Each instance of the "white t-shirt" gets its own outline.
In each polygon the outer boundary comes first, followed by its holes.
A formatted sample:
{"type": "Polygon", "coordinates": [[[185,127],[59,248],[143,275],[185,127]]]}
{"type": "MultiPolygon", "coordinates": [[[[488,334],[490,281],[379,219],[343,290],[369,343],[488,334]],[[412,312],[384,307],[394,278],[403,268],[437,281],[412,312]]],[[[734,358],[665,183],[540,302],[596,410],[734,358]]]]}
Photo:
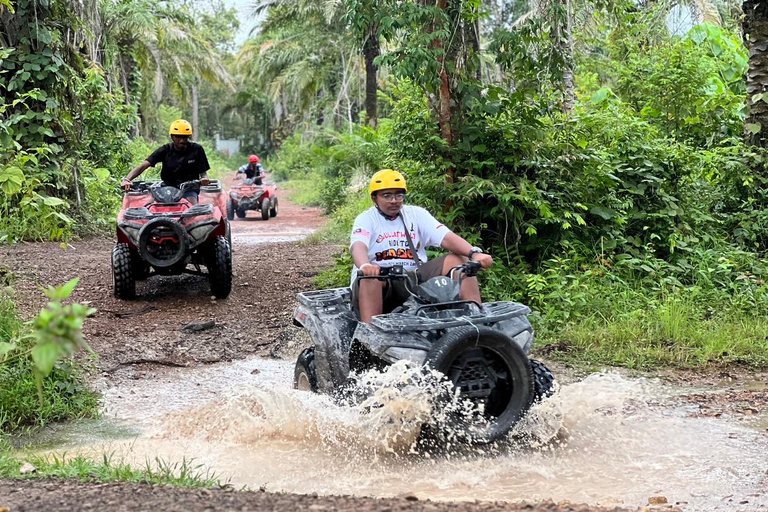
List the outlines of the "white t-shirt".
{"type": "MultiPolygon", "coordinates": [[[[353,225],[350,243],[350,249],[355,242],[362,242],[368,247],[368,261],[381,267],[401,265],[407,270],[415,269],[416,265],[404,231],[403,221],[400,216],[393,220],[386,219],[374,206],[356,217],[353,225]]],[[[425,209],[417,206],[409,205],[404,205],[400,214],[405,220],[412,238],[413,244],[422,263],[427,261],[426,247],[439,247],[445,235],[451,232],[446,226],[438,221],[425,209]]],[[[354,266],[351,278],[351,285],[357,276],[358,268],[354,266]]]]}

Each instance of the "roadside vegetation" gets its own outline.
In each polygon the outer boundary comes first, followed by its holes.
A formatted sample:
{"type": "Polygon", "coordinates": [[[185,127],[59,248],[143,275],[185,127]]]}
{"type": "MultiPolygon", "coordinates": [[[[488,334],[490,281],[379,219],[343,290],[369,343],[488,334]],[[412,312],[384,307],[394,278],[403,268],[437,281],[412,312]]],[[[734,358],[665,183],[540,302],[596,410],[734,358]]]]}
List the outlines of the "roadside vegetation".
{"type": "MultiPolygon", "coordinates": [[[[606,25],[601,33],[577,33],[572,65],[543,58],[556,50],[534,18],[516,31],[497,30],[488,48],[507,78],[497,82],[460,74],[459,108],[452,116],[453,140],[446,140],[439,122],[434,87],[404,75],[378,97],[388,117],[379,119],[376,131],[357,125],[347,130],[307,130],[288,138],[268,164],[291,181],[312,176],[296,200],[322,206],[332,217],[321,237],[340,244],[335,267],[317,277],[322,287],[347,285],[351,263],[345,245],[355,215],[369,206],[365,179],[379,168],[394,167],[404,172],[409,182],[409,201],[426,207],[461,234],[494,254],[495,268],[480,275],[486,300],[517,300],[532,307],[541,355],[580,365],[614,365],[646,370],[664,367],[701,368],[734,364],[755,370],[768,367],[765,243],[765,151],[750,137],[758,128],[749,120],[744,75],[748,69],[747,49],[726,18],[719,26],[706,22],[675,36],[629,5],[610,11],[593,12],[606,25]],[[573,71],[572,106],[563,79],[573,71]]],[[[558,13],[543,13],[541,23],[558,13]]]]}
{"type": "Polygon", "coordinates": [[[153,461],[146,461],[143,467],[133,467],[109,454],[94,458],[80,455],[71,457],[65,453],[60,454],[19,456],[13,453],[11,447],[0,444],[0,478],[11,478],[15,479],[52,477],[77,479],[82,482],[128,482],[198,488],[220,488],[229,485],[220,481],[219,477],[192,460],[185,458],[176,463],[170,463],[159,458],[153,461]],[[20,469],[24,466],[32,466],[34,470],[22,475],[20,469]]]}
{"type": "Polygon", "coordinates": [[[71,357],[79,350],[90,351],[82,335],[82,322],[95,311],[84,304],[63,304],[77,284],[77,279],[58,287],[50,287],[44,291],[50,300],[47,306],[30,322],[22,322],[11,299],[9,288],[0,290],[0,433],[17,432],[22,428],[43,426],[51,422],[97,415],[97,395],[87,387],[84,377],[87,363],[71,357]]]}

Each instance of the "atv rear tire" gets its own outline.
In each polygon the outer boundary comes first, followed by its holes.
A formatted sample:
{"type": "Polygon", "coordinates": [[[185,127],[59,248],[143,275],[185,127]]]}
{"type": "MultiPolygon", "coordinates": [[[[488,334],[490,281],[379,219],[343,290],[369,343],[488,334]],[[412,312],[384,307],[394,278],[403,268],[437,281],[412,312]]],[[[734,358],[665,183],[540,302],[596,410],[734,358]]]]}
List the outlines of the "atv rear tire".
{"type": "Polygon", "coordinates": [[[231,198],[227,199],[226,207],[226,211],[227,219],[231,221],[232,220],[234,220],[235,212],[235,208],[233,202],[231,198]]]}
{"type": "Polygon", "coordinates": [[[261,216],[262,220],[269,220],[270,216],[270,201],[268,200],[264,200],[261,205],[261,216]]]}
{"type": "Polygon", "coordinates": [[[119,299],[129,300],[135,298],[135,280],[133,266],[133,261],[130,248],[127,244],[119,243],[113,248],[112,255],[113,286],[114,296],[119,299]]]}
{"type": "MultiPolygon", "coordinates": [[[[474,443],[483,444],[491,443],[504,437],[529,409],[534,399],[535,389],[533,374],[528,358],[519,346],[507,336],[488,327],[467,326],[448,331],[433,347],[426,357],[425,364],[439,371],[458,387],[463,398],[467,398],[478,406],[482,405],[487,424],[466,433],[466,440],[474,443]]],[[[446,426],[454,430],[459,430],[467,423],[466,419],[452,418],[446,426]]]]}
{"type": "Polygon", "coordinates": [[[530,360],[530,363],[534,377],[535,391],[534,401],[539,402],[551,396],[554,391],[554,376],[551,371],[547,368],[545,364],[537,360],[530,360]]]}
{"type": "Polygon", "coordinates": [[[209,250],[207,266],[212,295],[219,299],[224,299],[230,294],[232,283],[232,257],[229,243],[225,237],[221,236],[216,236],[209,250]]]}
{"type": "Polygon", "coordinates": [[[276,196],[271,202],[273,202],[272,203],[270,211],[270,216],[272,217],[276,217],[278,213],[278,200],[276,196]]]}
{"type": "Polygon", "coordinates": [[[293,388],[302,391],[306,391],[317,392],[317,383],[316,370],[314,356],[314,347],[310,347],[302,351],[298,358],[295,366],[293,388]]]}

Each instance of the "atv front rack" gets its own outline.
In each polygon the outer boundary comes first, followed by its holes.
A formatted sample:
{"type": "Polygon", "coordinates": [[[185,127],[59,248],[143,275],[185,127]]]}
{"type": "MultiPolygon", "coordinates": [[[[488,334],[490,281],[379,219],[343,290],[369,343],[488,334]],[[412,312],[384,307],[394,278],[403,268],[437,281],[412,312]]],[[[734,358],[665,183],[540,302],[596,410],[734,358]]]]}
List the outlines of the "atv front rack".
{"type": "Polygon", "coordinates": [[[350,288],[336,288],[331,289],[312,291],[299,293],[297,297],[300,304],[304,305],[311,308],[327,308],[332,307],[336,310],[338,306],[344,306],[349,310],[351,297],[350,288]]]}
{"type": "MultiPolygon", "coordinates": [[[[445,317],[431,316],[426,310],[417,316],[411,313],[392,313],[379,315],[372,317],[371,324],[379,329],[400,332],[423,331],[441,330],[469,325],[480,325],[491,324],[517,317],[524,317],[531,312],[529,307],[521,304],[509,302],[492,302],[483,304],[480,312],[456,317],[445,317]]],[[[435,311],[435,315],[439,315],[441,311],[435,311]]]]}
{"type": "MultiPolygon", "coordinates": [[[[197,204],[181,212],[165,212],[153,213],[146,207],[134,207],[126,209],[123,218],[133,220],[150,219],[160,217],[171,217],[186,218],[204,215],[213,215],[213,205],[209,204],[197,204]]],[[[163,207],[173,206],[176,204],[164,204],[163,207]]]]}

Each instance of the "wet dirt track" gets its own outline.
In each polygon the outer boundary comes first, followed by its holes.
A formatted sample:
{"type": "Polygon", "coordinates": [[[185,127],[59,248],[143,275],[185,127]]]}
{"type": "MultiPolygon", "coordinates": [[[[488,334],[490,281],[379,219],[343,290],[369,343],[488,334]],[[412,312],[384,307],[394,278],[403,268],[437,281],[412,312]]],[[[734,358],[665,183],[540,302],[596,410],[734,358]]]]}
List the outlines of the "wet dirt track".
{"type": "MultiPolygon", "coordinates": [[[[299,510],[315,511],[366,512],[514,512],[526,511],[547,512],[588,512],[596,509],[581,505],[547,503],[534,506],[495,502],[447,503],[415,500],[411,497],[385,499],[268,493],[262,492],[237,492],[221,490],[206,490],[184,489],[134,484],[85,484],[72,481],[47,480],[43,481],[0,481],[0,507],[9,506],[11,512],[34,512],[48,510],[60,512],[93,511],[135,512],[142,511],[191,512],[216,510],[221,511],[259,511],[292,512],[299,510]]],[[[618,508],[608,508],[599,510],[619,512],[628,509],[618,508]]]]}
{"type": "Polygon", "coordinates": [[[337,248],[325,245],[303,245],[292,242],[273,242],[283,239],[283,233],[303,230],[304,236],[320,225],[322,220],[317,209],[294,206],[282,196],[278,216],[265,222],[255,216],[257,212],[248,212],[246,219],[233,220],[233,289],[228,299],[216,301],[211,297],[207,278],[191,275],[154,277],[137,283],[137,300],[123,301],[113,298],[110,257],[114,241],[107,239],[74,241],[64,247],[56,243],[27,243],[0,247],[0,267],[8,267],[18,304],[24,318],[29,318],[46,303],[39,286],[58,285],[78,276],[81,281],[71,297],[75,300],[88,302],[99,311],[85,323],[84,331],[87,341],[99,356],[95,363],[100,372],[127,374],[138,377],[149,376],[165,367],[185,366],[229,360],[253,354],[268,354],[285,346],[286,328],[291,326],[295,295],[298,290],[311,289],[311,278],[332,260],[331,255],[337,248]]]}
{"type": "MultiPolygon", "coordinates": [[[[112,387],[134,383],[150,387],[171,373],[254,356],[291,359],[308,341],[291,323],[296,293],[311,288],[311,278],[332,260],[333,246],[297,244],[293,241],[316,228],[322,220],[316,210],[292,206],[281,193],[279,216],[263,222],[256,212],[249,212],[246,219],[233,221],[234,267],[233,292],[226,301],[211,300],[206,279],[196,276],[159,277],[137,284],[138,299],[129,303],[112,298],[110,259],[113,240],[102,239],[74,242],[63,248],[56,244],[24,244],[0,248],[0,266],[10,269],[19,307],[27,319],[46,302],[38,286],[56,285],[74,277],[82,278],[72,298],[89,302],[99,310],[85,325],[87,341],[98,354],[94,378],[112,387]]],[[[429,502],[403,498],[383,500],[287,494],[206,491],[123,484],[84,484],[57,480],[24,482],[0,481],[0,508],[10,506],[11,510],[234,510],[455,510],[619,510],[584,506],[544,503],[535,506],[506,503],[429,502]]],[[[734,375],[736,387],[718,395],[695,391],[672,399],[676,407],[688,407],[690,415],[710,418],[733,417],[740,421],[763,413],[768,403],[766,388],[745,389],[739,382],[746,375],[734,375]]],[[[691,376],[689,380],[710,386],[698,376],[691,376]]],[[[674,506],[660,503],[656,507],[668,509],[674,506]]],[[[750,510],[749,503],[744,503],[743,510],[750,510]]]]}

